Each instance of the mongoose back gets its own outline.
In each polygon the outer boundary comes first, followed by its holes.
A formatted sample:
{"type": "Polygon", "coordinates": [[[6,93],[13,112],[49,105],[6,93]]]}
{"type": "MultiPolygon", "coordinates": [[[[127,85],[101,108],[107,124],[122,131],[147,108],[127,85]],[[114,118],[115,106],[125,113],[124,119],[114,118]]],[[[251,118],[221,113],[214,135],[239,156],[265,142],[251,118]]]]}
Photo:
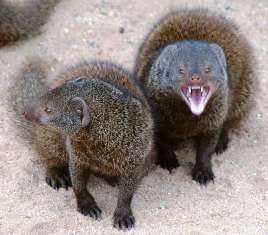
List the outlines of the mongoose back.
{"type": "Polygon", "coordinates": [[[47,162],[53,162],[54,166],[46,165],[53,174],[47,175],[47,182],[56,187],[67,187],[72,185],[77,201],[77,207],[79,212],[97,219],[101,217],[101,211],[92,195],[87,191],[86,187],[88,176],[92,173],[118,178],[119,192],[117,207],[114,213],[114,226],[121,229],[130,228],[134,225],[135,221],[130,205],[134,193],[142,178],[148,171],[154,161],[154,126],[150,108],[145,97],[129,73],[118,66],[104,62],[95,62],[89,63],[85,62],[61,72],[57,77],[60,81],[56,87],[26,106],[23,114],[28,121],[38,124],[39,129],[34,129],[42,140],[42,130],[48,131],[44,135],[49,137],[51,133],[58,133],[58,140],[53,139],[42,151],[49,151],[51,143],[53,152],[58,150],[54,146],[58,146],[61,152],[67,152],[69,160],[62,161],[62,157],[57,153],[48,157],[49,159],[56,158],[61,161],[50,160],[47,162]],[[69,166],[70,177],[69,177],[66,166],[69,166]]]}
{"type": "Polygon", "coordinates": [[[167,15],[158,22],[144,40],[138,52],[135,68],[135,74],[140,80],[148,94],[149,101],[155,110],[155,117],[159,125],[157,130],[159,158],[158,162],[163,167],[171,170],[179,165],[175,156],[174,150],[181,139],[194,138],[196,145],[196,163],[192,173],[192,178],[203,185],[214,179],[211,163],[211,157],[214,152],[221,153],[228,147],[228,133],[231,128],[237,128],[239,123],[247,116],[252,106],[257,83],[251,46],[245,37],[234,23],[223,16],[204,9],[182,9],[167,15]]]}
{"type": "Polygon", "coordinates": [[[0,47],[13,43],[16,41],[27,38],[29,36],[37,35],[40,31],[40,27],[46,23],[47,19],[54,8],[60,0],[33,0],[23,3],[23,5],[19,4],[11,3],[5,0],[1,0],[0,3],[0,47]]]}

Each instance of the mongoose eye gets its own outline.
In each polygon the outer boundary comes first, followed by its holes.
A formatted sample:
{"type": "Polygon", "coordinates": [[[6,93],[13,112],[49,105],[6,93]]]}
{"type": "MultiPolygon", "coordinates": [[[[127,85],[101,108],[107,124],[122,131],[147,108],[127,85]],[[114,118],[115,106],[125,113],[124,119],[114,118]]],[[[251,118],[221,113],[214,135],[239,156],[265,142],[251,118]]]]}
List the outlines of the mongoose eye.
{"type": "Polygon", "coordinates": [[[211,71],[211,67],[209,66],[208,65],[205,69],[206,74],[207,73],[210,73],[211,71]]]}
{"type": "Polygon", "coordinates": [[[185,71],[181,68],[179,68],[179,73],[181,74],[185,74],[185,71]]]}
{"type": "Polygon", "coordinates": [[[82,114],[82,110],[80,109],[76,109],[76,111],[80,116],[82,114]]]}
{"type": "Polygon", "coordinates": [[[49,107],[45,106],[47,107],[44,107],[44,111],[48,114],[52,113],[52,111],[49,107]]]}

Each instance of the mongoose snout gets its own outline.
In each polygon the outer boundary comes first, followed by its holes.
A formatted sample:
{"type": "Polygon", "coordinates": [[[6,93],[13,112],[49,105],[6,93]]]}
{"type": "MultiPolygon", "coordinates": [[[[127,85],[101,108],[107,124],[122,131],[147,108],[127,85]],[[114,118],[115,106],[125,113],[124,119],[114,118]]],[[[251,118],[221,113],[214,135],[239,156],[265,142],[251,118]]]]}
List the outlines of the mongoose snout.
{"type": "MultiPolygon", "coordinates": [[[[22,116],[23,116],[25,120],[36,123],[40,123],[40,121],[41,113],[40,115],[41,110],[38,111],[36,107],[32,105],[28,105],[22,112],[22,116]]],[[[46,110],[45,108],[44,111],[46,110]]]]}
{"type": "Polygon", "coordinates": [[[208,81],[198,74],[194,74],[189,80],[184,83],[186,84],[181,84],[178,89],[178,93],[188,106],[193,114],[198,116],[202,114],[203,113],[210,98],[213,94],[216,89],[214,84],[208,81]]]}

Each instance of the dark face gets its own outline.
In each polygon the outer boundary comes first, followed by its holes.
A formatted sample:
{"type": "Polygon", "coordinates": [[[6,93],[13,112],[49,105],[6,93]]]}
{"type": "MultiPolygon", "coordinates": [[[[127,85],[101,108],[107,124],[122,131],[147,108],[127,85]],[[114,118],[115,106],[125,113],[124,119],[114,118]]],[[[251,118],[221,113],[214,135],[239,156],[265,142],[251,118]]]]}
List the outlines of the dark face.
{"type": "Polygon", "coordinates": [[[216,94],[221,87],[225,89],[227,85],[226,60],[222,50],[218,45],[199,41],[184,41],[170,45],[163,49],[162,53],[159,56],[155,64],[154,73],[161,76],[161,87],[163,87],[170,92],[176,92],[189,108],[194,115],[201,115],[205,109],[206,105],[212,96],[216,94]]]}
{"type": "Polygon", "coordinates": [[[76,95],[79,94],[79,87],[66,83],[61,86],[54,89],[50,91],[43,96],[36,102],[26,107],[23,115],[26,120],[55,129],[68,133],[72,133],[77,131],[83,127],[89,124],[89,108],[86,103],[81,97],[77,97],[76,95]]]}

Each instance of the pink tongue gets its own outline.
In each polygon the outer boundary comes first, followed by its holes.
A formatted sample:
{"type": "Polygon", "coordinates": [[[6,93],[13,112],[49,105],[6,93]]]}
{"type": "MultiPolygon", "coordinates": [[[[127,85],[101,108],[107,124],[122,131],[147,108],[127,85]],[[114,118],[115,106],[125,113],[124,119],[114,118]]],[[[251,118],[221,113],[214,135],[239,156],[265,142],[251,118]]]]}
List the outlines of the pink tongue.
{"type": "Polygon", "coordinates": [[[204,97],[203,97],[200,89],[192,89],[190,97],[189,96],[190,106],[191,112],[196,115],[200,115],[204,110],[205,106],[204,99],[204,97]]]}
{"type": "Polygon", "coordinates": [[[199,104],[202,100],[202,94],[200,89],[193,89],[191,93],[191,98],[194,103],[199,104]]]}

